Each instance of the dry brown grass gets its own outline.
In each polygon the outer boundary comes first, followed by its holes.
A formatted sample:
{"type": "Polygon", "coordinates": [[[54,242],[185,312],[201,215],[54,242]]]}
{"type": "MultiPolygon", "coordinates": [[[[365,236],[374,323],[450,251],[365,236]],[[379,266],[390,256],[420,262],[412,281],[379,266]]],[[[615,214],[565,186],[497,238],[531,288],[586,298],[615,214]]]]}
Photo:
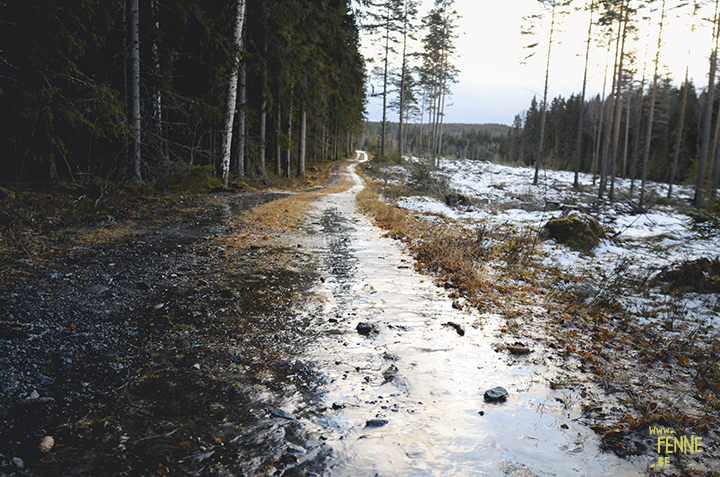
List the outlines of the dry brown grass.
{"type": "MultiPolygon", "coordinates": [[[[309,209],[313,203],[328,194],[344,192],[352,187],[351,181],[345,180],[336,185],[319,190],[309,192],[295,193],[289,196],[257,206],[244,212],[236,219],[236,223],[242,231],[232,235],[226,239],[226,245],[234,247],[243,247],[255,243],[258,238],[268,240],[273,235],[296,231],[304,223],[309,209]]],[[[328,167],[326,173],[328,181],[332,170],[328,167]]],[[[349,163],[342,167],[349,167],[349,163]]]]}
{"type": "Polygon", "coordinates": [[[103,245],[113,243],[117,243],[127,239],[139,233],[134,223],[130,221],[119,223],[113,221],[111,225],[91,228],[79,231],[76,237],[76,243],[84,245],[103,245]]]}
{"type": "Polygon", "coordinates": [[[518,262],[520,255],[527,255],[531,253],[531,239],[523,234],[496,234],[498,239],[489,246],[483,243],[484,235],[432,214],[415,214],[380,200],[378,192],[380,185],[370,182],[368,187],[357,195],[358,206],[373,218],[376,224],[387,231],[387,236],[400,240],[407,245],[417,262],[416,267],[420,273],[432,273],[437,279],[439,285],[457,291],[450,293],[453,298],[463,296],[469,304],[480,307],[484,303],[491,303],[499,294],[511,291],[508,286],[489,280],[480,269],[482,262],[502,258],[508,265],[507,271],[514,275],[520,269],[512,269],[513,265],[518,262]]]}

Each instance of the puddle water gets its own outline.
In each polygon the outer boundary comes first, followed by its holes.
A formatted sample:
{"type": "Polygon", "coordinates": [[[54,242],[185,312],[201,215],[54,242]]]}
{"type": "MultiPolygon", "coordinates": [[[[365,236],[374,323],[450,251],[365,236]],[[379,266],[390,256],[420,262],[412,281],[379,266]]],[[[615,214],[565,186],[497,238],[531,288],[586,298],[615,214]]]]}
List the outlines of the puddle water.
{"type": "Polygon", "coordinates": [[[323,475],[331,476],[574,475],[645,475],[646,460],[625,460],[599,450],[599,441],[594,432],[580,422],[580,405],[559,401],[563,392],[550,389],[546,379],[553,371],[496,353],[492,345],[497,318],[453,308],[453,301],[429,279],[415,272],[411,257],[355,210],[355,195],[363,186],[353,168],[349,169],[355,186],[347,192],[330,195],[315,204],[313,225],[316,251],[323,264],[324,281],[313,292],[323,297],[323,305],[307,312],[317,316],[309,331],[318,337],[307,349],[305,359],[313,362],[324,378],[321,395],[328,410],[313,422],[330,452],[323,475]],[[484,390],[502,385],[509,392],[508,400],[498,405],[483,401],[484,390]],[[359,334],[357,324],[365,322],[370,334],[359,334]],[[461,325],[464,335],[448,324],[461,325]]]}
{"type": "Polygon", "coordinates": [[[227,202],[206,209],[196,216],[188,218],[181,222],[173,223],[157,232],[162,235],[162,242],[156,245],[156,250],[161,253],[171,253],[177,246],[182,247],[205,236],[220,232],[222,228],[227,227],[232,218],[245,211],[259,205],[276,200],[287,195],[287,193],[276,192],[272,193],[241,193],[230,197],[227,202]]]}

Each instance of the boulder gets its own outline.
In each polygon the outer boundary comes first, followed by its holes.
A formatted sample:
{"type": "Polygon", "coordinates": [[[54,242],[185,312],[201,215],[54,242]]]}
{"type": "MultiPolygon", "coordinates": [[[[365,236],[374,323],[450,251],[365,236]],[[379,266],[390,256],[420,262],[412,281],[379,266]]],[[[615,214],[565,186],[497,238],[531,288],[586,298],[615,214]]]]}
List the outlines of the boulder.
{"type": "Polygon", "coordinates": [[[551,238],[559,243],[565,244],[574,249],[583,252],[589,252],[593,249],[598,246],[601,239],[606,237],[606,233],[602,225],[594,218],[590,215],[578,212],[572,212],[567,217],[551,219],[542,228],[540,232],[540,238],[545,239],[551,238]]]}
{"type": "Polygon", "coordinates": [[[467,196],[453,191],[446,194],[445,199],[445,204],[451,207],[458,205],[468,206],[472,204],[470,200],[467,196]]]}
{"type": "Polygon", "coordinates": [[[508,396],[507,390],[499,386],[488,390],[484,393],[484,397],[485,401],[492,402],[502,402],[506,400],[508,396]]]}
{"type": "Polygon", "coordinates": [[[376,418],[374,419],[368,419],[366,422],[366,427],[382,427],[388,424],[389,420],[376,418]]]}
{"type": "Polygon", "coordinates": [[[361,322],[355,327],[358,333],[365,336],[369,336],[371,334],[378,334],[379,330],[378,326],[375,324],[367,322],[361,322]]]}

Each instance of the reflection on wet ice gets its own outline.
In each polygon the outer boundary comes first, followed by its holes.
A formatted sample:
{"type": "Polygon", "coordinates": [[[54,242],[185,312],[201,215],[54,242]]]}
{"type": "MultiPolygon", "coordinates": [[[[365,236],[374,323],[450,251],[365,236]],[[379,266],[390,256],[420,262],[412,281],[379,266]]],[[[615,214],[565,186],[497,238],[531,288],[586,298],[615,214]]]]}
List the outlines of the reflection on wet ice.
{"type": "MultiPolygon", "coordinates": [[[[445,292],[414,271],[412,261],[397,243],[387,238],[354,210],[355,189],[330,196],[316,203],[316,230],[323,240],[316,250],[324,262],[322,273],[336,280],[327,279],[313,292],[324,298],[315,323],[318,338],[305,358],[314,361],[325,376],[324,396],[327,411],[317,421],[322,440],[332,449],[325,475],[335,477],[349,476],[586,475],[643,475],[642,466],[599,451],[597,437],[576,420],[578,414],[557,403],[558,394],[547,386],[548,370],[536,365],[514,365],[492,348],[497,317],[454,309],[445,292]],[[506,401],[498,404],[484,402],[483,391],[501,385],[510,393],[506,401]],[[377,327],[377,333],[361,334],[357,324],[366,322],[377,327]],[[447,322],[457,323],[465,332],[462,336],[447,322]]],[[[353,172],[353,179],[357,185],[361,181],[353,172]]]]}

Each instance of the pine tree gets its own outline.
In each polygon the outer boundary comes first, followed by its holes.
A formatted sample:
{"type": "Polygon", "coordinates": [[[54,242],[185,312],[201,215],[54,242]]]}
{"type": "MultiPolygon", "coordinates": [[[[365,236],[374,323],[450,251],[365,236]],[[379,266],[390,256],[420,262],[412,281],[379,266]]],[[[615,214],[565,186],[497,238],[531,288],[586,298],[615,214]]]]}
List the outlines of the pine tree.
{"type": "Polygon", "coordinates": [[[645,204],[645,187],[647,179],[647,169],[650,156],[650,152],[653,128],[653,122],[656,103],[655,103],[657,91],[658,76],[659,60],[662,43],[662,33],[665,14],[665,0],[663,0],[659,31],[658,34],[658,41],[656,55],[654,63],[654,68],[653,83],[650,100],[650,108],[646,135],[646,139],[641,170],[640,208],[644,208],[645,204]]]}
{"type": "MultiPolygon", "coordinates": [[[[543,166],[543,161],[545,130],[547,118],[547,96],[551,59],[552,48],[556,25],[562,15],[568,13],[563,9],[568,6],[572,0],[537,0],[546,15],[550,15],[550,22],[548,38],[548,46],[545,73],[545,81],[543,98],[540,111],[541,115],[540,124],[540,129],[535,162],[535,172],[533,180],[533,185],[538,185],[540,167],[543,166]]],[[[527,20],[533,21],[540,20],[543,14],[529,16],[527,20]]],[[[524,34],[534,34],[531,27],[520,31],[524,34]]],[[[531,49],[536,47],[539,43],[534,43],[525,47],[531,49]]],[[[535,54],[533,52],[524,59],[527,60],[535,54]]]]}
{"type": "Polygon", "coordinates": [[[429,104],[427,108],[430,116],[429,124],[430,128],[430,157],[436,160],[442,155],[442,133],[446,98],[451,94],[450,85],[456,82],[459,71],[451,61],[455,51],[454,41],[457,37],[455,23],[459,17],[457,11],[453,9],[454,0],[435,0],[434,7],[423,20],[427,33],[423,40],[424,47],[423,62],[421,80],[425,88],[429,104]]]}

